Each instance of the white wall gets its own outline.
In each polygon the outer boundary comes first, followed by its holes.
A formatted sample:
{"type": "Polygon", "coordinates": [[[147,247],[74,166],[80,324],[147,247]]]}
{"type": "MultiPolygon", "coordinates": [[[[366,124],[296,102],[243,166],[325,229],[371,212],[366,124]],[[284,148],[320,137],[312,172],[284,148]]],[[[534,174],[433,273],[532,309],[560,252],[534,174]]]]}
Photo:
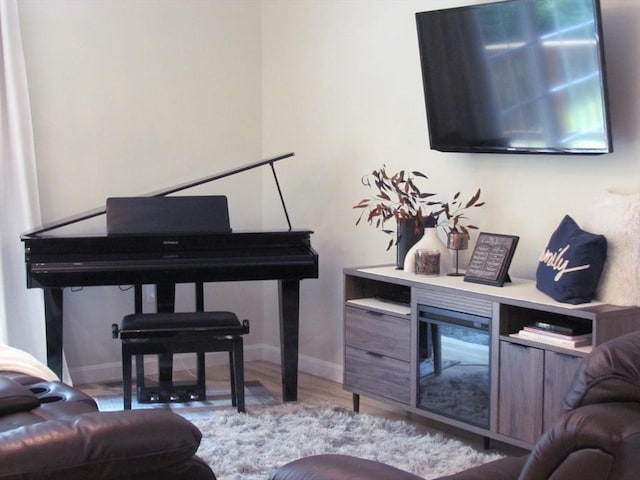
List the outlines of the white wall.
{"type": "Polygon", "coordinates": [[[433,191],[449,195],[461,190],[470,195],[480,186],[487,205],[473,213],[473,221],[485,231],[521,236],[510,273],[533,279],[538,257],[550,235],[566,212],[579,222],[589,215],[592,199],[599,190],[611,188],[636,192],[640,187],[640,76],[638,71],[640,4],[633,0],[603,0],[603,9],[615,149],[614,154],[592,157],[490,155],[442,153],[429,150],[414,16],[416,12],[474,2],[435,0],[393,1],[348,0],[298,1],[276,0],[263,3],[263,134],[265,150],[288,147],[298,152],[297,164],[285,170],[284,184],[295,184],[295,195],[306,207],[304,218],[296,220],[315,229],[314,243],[320,254],[320,280],[305,282],[303,293],[301,348],[308,355],[341,364],[342,267],[393,262],[394,252],[385,252],[387,237],[366,225],[354,226],[358,212],[350,208],[367,194],[359,182],[362,175],[386,163],[390,171],[417,169],[429,175],[433,191]]]}
{"type": "MultiPolygon", "coordinates": [[[[32,106],[43,222],[48,223],[104,204],[107,197],[143,194],[219,172],[261,159],[261,94],[260,5],[258,1],[142,0],[20,0],[19,8],[32,106]]],[[[98,375],[102,365],[118,366],[120,355],[119,343],[110,338],[110,325],[133,309],[133,293],[113,286],[79,290],[65,289],[64,343],[71,374],[77,381],[80,368],[98,375]]],[[[262,173],[249,172],[240,181],[233,178],[187,192],[228,194],[233,229],[261,229],[262,173]]],[[[207,304],[235,310],[243,317],[260,319],[263,310],[261,295],[254,294],[256,286],[246,282],[236,286],[210,285],[207,304]],[[251,302],[243,301],[243,296],[256,299],[251,302]]],[[[97,221],[79,225],[77,230],[104,231],[104,216],[97,221]]],[[[252,341],[261,343],[261,321],[253,325],[252,341]]],[[[188,309],[186,294],[180,301],[179,308],[188,309]]]]}
{"type": "MultiPolygon", "coordinates": [[[[533,277],[537,258],[552,230],[566,212],[580,221],[589,215],[589,205],[596,192],[608,188],[636,192],[640,186],[639,37],[640,5],[634,0],[603,0],[603,8],[615,148],[615,154],[596,157],[573,157],[451,154],[432,151],[428,148],[414,12],[460,4],[458,0],[358,0],[170,1],[104,0],[98,1],[20,0],[20,8],[34,116],[43,216],[46,222],[102,204],[107,196],[143,193],[282,152],[295,151],[297,155],[276,166],[294,227],[314,229],[312,241],[320,256],[320,279],[301,282],[301,368],[338,379],[341,365],[342,267],[393,262],[394,253],[385,251],[387,237],[365,225],[354,227],[358,212],[350,208],[366,194],[359,178],[384,163],[390,170],[415,169],[428,173],[434,191],[447,195],[459,190],[470,193],[480,186],[487,204],[472,217],[482,230],[521,236],[511,272],[516,276],[533,277]]],[[[109,325],[131,309],[130,295],[115,288],[89,288],[77,293],[66,291],[65,340],[72,372],[119,361],[118,347],[109,338],[109,325]]],[[[226,303],[252,319],[251,345],[278,345],[274,282],[225,286],[211,286],[210,304],[226,303]],[[249,306],[242,297],[256,299],[249,306]]],[[[282,228],[282,218],[269,173],[248,176],[206,191],[243,192],[230,199],[242,225],[282,228]]],[[[265,348],[262,353],[271,360],[273,349],[265,348]]]]}

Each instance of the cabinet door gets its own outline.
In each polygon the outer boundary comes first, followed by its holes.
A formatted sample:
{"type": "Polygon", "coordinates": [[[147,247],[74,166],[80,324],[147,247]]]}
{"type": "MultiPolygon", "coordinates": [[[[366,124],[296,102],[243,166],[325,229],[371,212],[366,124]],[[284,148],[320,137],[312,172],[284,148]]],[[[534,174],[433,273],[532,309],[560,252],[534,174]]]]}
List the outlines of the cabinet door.
{"type": "Polygon", "coordinates": [[[500,345],[499,406],[498,429],[499,433],[533,444],[542,433],[544,354],[543,350],[501,340],[500,345]]]}
{"type": "Polygon", "coordinates": [[[582,358],[570,355],[551,351],[545,351],[544,399],[544,406],[543,429],[545,432],[561,415],[564,396],[567,392],[581,359],[582,358]]]}

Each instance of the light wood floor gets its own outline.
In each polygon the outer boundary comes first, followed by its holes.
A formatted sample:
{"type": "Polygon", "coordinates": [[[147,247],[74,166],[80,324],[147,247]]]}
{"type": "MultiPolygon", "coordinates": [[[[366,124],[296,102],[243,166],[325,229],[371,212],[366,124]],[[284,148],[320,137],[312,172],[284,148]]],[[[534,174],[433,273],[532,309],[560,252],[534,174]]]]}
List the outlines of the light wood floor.
{"type": "MultiPolygon", "coordinates": [[[[418,426],[428,432],[441,432],[465,442],[480,450],[483,450],[483,440],[481,436],[439,423],[385,404],[361,395],[360,400],[360,412],[380,416],[394,420],[403,420],[418,426]]],[[[343,389],[342,384],[300,372],[298,378],[298,402],[315,405],[330,403],[350,409],[353,407],[352,394],[343,389]]],[[[259,362],[245,362],[245,381],[258,381],[278,400],[282,401],[280,367],[276,364],[261,361],[259,362]]],[[[229,376],[228,365],[207,366],[206,374],[208,387],[228,388],[229,382],[229,376]]],[[[491,450],[507,455],[520,455],[528,452],[518,448],[492,440],[490,444],[491,450]]],[[[175,374],[175,380],[186,380],[194,376],[194,372],[187,371],[175,374]]]]}

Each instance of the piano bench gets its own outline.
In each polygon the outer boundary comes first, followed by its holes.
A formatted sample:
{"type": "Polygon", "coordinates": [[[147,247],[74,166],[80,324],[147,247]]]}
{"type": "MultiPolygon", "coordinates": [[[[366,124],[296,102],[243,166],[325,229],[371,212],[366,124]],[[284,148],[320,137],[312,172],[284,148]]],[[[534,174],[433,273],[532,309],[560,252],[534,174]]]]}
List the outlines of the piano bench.
{"type": "Polygon", "coordinates": [[[204,353],[224,351],[229,352],[232,406],[237,406],[239,412],[245,412],[244,389],[243,334],[249,334],[249,321],[244,319],[241,323],[235,313],[223,311],[206,312],[152,313],[131,314],[124,317],[120,327],[116,324],[112,325],[112,338],[120,338],[122,343],[122,360],[124,409],[131,409],[132,356],[136,355],[137,398],[139,403],[202,401],[206,399],[204,364],[204,353]],[[176,382],[172,381],[172,356],[177,353],[197,353],[197,383],[176,382]],[[160,363],[160,377],[156,385],[145,386],[143,355],[158,354],[160,363]]]}

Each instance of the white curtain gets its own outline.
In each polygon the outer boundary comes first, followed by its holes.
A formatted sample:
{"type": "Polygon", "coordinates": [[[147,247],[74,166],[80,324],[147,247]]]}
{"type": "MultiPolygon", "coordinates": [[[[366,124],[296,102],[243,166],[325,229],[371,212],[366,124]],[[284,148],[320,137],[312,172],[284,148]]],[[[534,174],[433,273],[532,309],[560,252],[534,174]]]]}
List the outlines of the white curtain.
{"type": "Polygon", "coordinates": [[[22,349],[44,362],[46,357],[44,318],[42,293],[39,289],[27,290],[26,285],[24,250],[19,234],[40,224],[38,189],[32,124],[26,72],[16,0],[0,0],[0,92],[2,156],[0,162],[0,342],[22,349]]]}

